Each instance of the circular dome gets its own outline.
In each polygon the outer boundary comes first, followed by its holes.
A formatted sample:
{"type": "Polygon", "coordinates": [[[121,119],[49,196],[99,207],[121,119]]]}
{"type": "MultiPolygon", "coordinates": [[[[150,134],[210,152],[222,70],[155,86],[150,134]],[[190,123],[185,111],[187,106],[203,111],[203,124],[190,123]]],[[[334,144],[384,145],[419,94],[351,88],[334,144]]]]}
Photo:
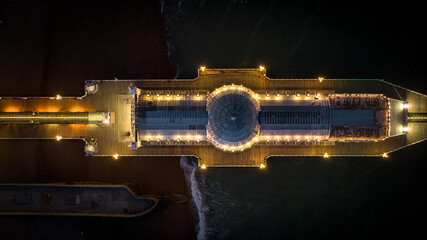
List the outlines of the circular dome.
{"type": "Polygon", "coordinates": [[[209,119],[207,127],[208,139],[214,144],[222,149],[231,151],[244,149],[251,145],[251,142],[259,133],[260,126],[259,126],[257,117],[260,110],[260,105],[258,99],[258,95],[249,89],[241,86],[230,85],[226,85],[208,95],[207,109],[209,119]]]}

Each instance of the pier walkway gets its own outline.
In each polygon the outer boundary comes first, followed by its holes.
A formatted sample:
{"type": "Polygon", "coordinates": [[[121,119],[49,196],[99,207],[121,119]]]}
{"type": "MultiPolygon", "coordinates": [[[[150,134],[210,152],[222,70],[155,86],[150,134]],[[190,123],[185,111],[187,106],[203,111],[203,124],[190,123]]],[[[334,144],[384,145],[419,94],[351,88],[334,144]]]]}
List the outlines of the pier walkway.
{"type": "Polygon", "coordinates": [[[427,96],[378,79],[307,79],[270,79],[265,76],[265,70],[249,69],[216,69],[214,70],[199,70],[199,75],[196,79],[134,80],[92,80],[98,84],[98,90],[95,94],[91,94],[81,97],[69,97],[65,96],[60,98],[2,97],[0,101],[0,112],[107,112],[112,115],[109,124],[0,124],[0,139],[54,139],[58,136],[67,139],[83,139],[87,141],[96,140],[99,148],[95,156],[180,156],[197,156],[200,160],[199,164],[207,166],[259,166],[266,163],[266,159],[270,156],[322,156],[326,153],[330,156],[380,156],[384,153],[388,153],[427,139],[427,123],[413,121],[406,124],[401,106],[404,101],[409,103],[409,113],[427,113],[427,96]],[[183,96],[197,92],[204,93],[213,91],[217,88],[229,84],[242,85],[260,94],[302,94],[319,92],[326,93],[351,93],[382,94],[391,99],[391,136],[382,141],[360,142],[335,142],[323,141],[317,142],[295,141],[291,142],[283,141],[265,142],[261,141],[245,151],[232,153],[223,151],[204,141],[188,143],[184,140],[178,144],[140,142],[140,147],[135,150],[129,149],[129,142],[133,141],[131,117],[129,113],[135,96],[129,94],[129,86],[135,86],[145,92],[149,92],[153,96],[164,91],[172,90],[183,96]],[[402,133],[402,127],[407,124],[408,133],[402,133]]]}

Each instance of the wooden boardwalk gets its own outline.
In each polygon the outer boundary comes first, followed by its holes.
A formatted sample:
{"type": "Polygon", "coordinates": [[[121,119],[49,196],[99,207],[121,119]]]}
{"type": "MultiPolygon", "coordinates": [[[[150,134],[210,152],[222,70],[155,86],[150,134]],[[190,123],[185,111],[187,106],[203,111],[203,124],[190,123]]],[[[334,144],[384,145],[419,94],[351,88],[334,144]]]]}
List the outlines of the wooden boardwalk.
{"type": "Polygon", "coordinates": [[[273,94],[278,91],[293,93],[317,92],[354,93],[379,93],[396,100],[410,102],[409,112],[427,112],[427,97],[423,95],[378,79],[365,80],[353,79],[325,79],[321,81],[317,79],[268,79],[263,72],[252,68],[252,70],[220,70],[203,72],[199,69],[199,77],[195,79],[171,80],[173,79],[157,80],[104,80],[96,81],[99,86],[99,91],[93,95],[89,95],[82,97],[64,97],[58,101],[55,97],[47,98],[13,98],[1,97],[0,102],[0,112],[111,112],[113,117],[111,124],[34,124],[0,124],[0,139],[19,138],[32,138],[55,139],[57,135],[67,138],[91,140],[96,139],[99,146],[98,156],[111,156],[115,154],[122,156],[196,156],[200,159],[199,163],[208,166],[259,166],[266,163],[266,159],[270,156],[321,156],[326,153],[331,156],[378,156],[427,139],[427,123],[409,123],[409,132],[405,134],[399,134],[398,126],[401,115],[395,111],[402,111],[397,107],[392,107],[392,114],[395,118],[393,132],[396,136],[377,142],[343,142],[312,144],[300,144],[294,145],[283,142],[279,144],[266,144],[261,142],[242,152],[231,153],[222,151],[209,144],[202,143],[191,145],[144,145],[136,150],[129,150],[128,145],[131,140],[128,136],[130,121],[128,88],[130,84],[153,94],[163,90],[181,91],[182,95],[191,91],[210,92],[221,86],[231,84],[242,85],[260,93],[268,92],[273,94]]]}

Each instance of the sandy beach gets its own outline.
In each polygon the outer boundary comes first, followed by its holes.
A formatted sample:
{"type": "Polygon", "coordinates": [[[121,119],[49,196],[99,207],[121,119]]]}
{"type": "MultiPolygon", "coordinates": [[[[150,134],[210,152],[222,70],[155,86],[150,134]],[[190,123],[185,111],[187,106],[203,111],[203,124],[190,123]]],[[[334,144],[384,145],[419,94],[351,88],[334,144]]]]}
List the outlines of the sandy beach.
{"type": "MultiPolygon", "coordinates": [[[[168,58],[168,49],[162,26],[160,13],[156,1],[139,1],[106,3],[99,1],[30,1],[0,1],[0,17],[2,21],[0,28],[0,96],[54,96],[58,94],[65,96],[83,96],[83,82],[88,79],[111,79],[173,78],[174,72],[168,58]]],[[[84,142],[77,140],[54,141],[44,140],[0,140],[0,183],[98,182],[111,183],[137,183],[143,194],[170,194],[175,193],[189,196],[179,158],[139,158],[123,157],[117,160],[110,158],[84,156],[83,149],[84,142]]],[[[139,239],[143,238],[156,239],[194,239],[196,222],[190,201],[183,204],[170,204],[162,203],[153,213],[134,219],[82,218],[72,217],[0,217],[0,230],[7,239],[38,238],[50,239],[105,238],[139,239]]]]}

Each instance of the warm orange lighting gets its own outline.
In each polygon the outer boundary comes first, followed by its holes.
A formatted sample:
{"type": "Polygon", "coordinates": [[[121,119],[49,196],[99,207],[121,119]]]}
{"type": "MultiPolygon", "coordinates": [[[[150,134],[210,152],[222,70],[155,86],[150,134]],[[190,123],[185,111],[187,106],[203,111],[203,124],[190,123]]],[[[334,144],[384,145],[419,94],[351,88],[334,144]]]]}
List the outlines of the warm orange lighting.
{"type": "Polygon", "coordinates": [[[201,169],[206,169],[206,165],[204,164],[202,164],[201,169]]]}
{"type": "Polygon", "coordinates": [[[55,106],[47,106],[47,108],[39,108],[38,107],[37,112],[59,112],[59,108],[58,108],[55,106]]]}
{"type": "Polygon", "coordinates": [[[384,158],[388,158],[388,157],[387,153],[383,153],[382,156],[384,158]]]}
{"type": "Polygon", "coordinates": [[[265,69],[265,67],[263,66],[261,66],[259,67],[260,71],[264,71],[265,69]]]}
{"type": "Polygon", "coordinates": [[[203,71],[205,71],[205,68],[207,67],[203,66],[199,68],[203,71]]]}
{"type": "Polygon", "coordinates": [[[59,141],[62,139],[62,136],[58,136],[60,135],[56,136],[56,140],[59,141]]]}
{"type": "Polygon", "coordinates": [[[119,156],[117,153],[114,155],[113,154],[113,158],[117,160],[119,156]]]}
{"type": "Polygon", "coordinates": [[[322,77],[317,78],[319,79],[319,82],[321,82],[325,79],[322,77]]]}
{"type": "Polygon", "coordinates": [[[260,169],[262,169],[266,168],[265,164],[260,164],[260,169]]]}
{"type": "Polygon", "coordinates": [[[90,125],[84,124],[70,124],[68,125],[71,129],[78,130],[76,129],[81,129],[87,126],[91,126],[90,125]]]}
{"type": "Polygon", "coordinates": [[[10,106],[8,107],[3,111],[8,112],[19,112],[19,109],[13,106],[10,106]]]}
{"type": "Polygon", "coordinates": [[[325,158],[329,158],[329,157],[328,153],[324,153],[323,157],[325,158]]]}
{"type": "Polygon", "coordinates": [[[105,119],[104,121],[103,119],[103,124],[110,124],[110,120],[109,119],[105,119]]]}
{"type": "Polygon", "coordinates": [[[72,108],[71,107],[70,112],[85,112],[85,111],[82,107],[78,106],[76,106],[72,108]]]}

